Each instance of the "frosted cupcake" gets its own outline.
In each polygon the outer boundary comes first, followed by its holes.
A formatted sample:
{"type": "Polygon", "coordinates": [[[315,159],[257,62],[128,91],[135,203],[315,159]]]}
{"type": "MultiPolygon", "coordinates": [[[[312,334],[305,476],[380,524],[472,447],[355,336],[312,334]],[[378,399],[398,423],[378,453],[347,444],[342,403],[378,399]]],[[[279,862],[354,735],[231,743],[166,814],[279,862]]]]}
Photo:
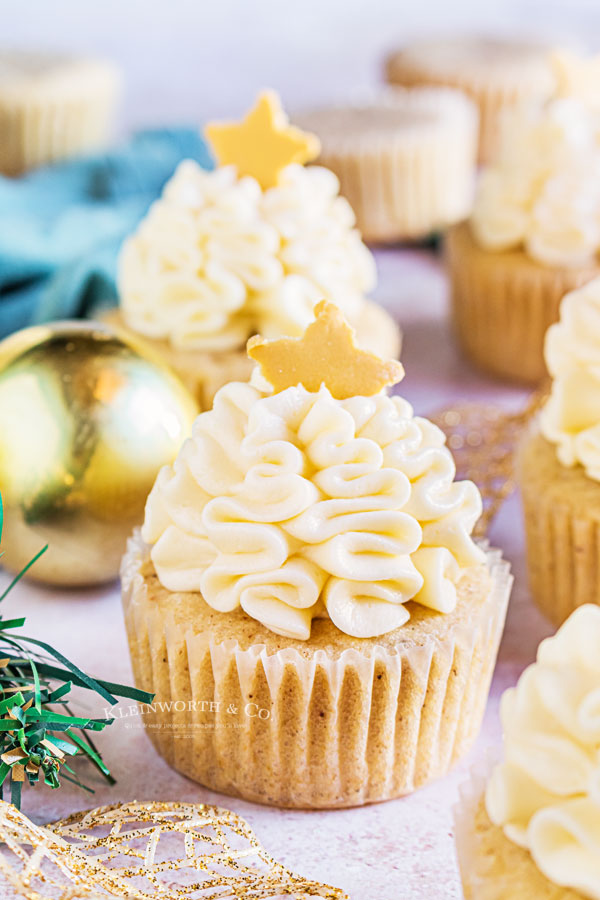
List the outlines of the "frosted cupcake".
{"type": "Polygon", "coordinates": [[[560,77],[557,95],[541,107],[524,110],[507,120],[504,141],[495,162],[482,172],[471,220],[449,231],[447,249],[455,329],[464,350],[476,364],[496,375],[531,382],[544,378],[543,341],[547,327],[558,319],[558,306],[564,294],[600,274],[600,107],[590,85],[600,85],[600,60],[581,61],[564,56],[555,58],[560,77]]]}
{"type": "Polygon", "coordinates": [[[553,380],[550,396],[536,421],[522,439],[517,458],[517,475],[523,500],[528,550],[528,571],[533,598],[553,623],[560,625],[577,606],[590,602],[600,603],[600,278],[596,278],[584,287],[566,296],[560,307],[560,321],[549,329],[545,345],[546,362],[553,380]]]}
{"type": "Polygon", "coordinates": [[[600,693],[600,609],[589,604],[575,611],[554,637],[541,642],[536,663],[525,670],[516,687],[507,691],[502,698],[501,715],[504,734],[504,755],[489,779],[477,777],[465,790],[456,817],[456,842],[465,900],[600,900],[600,718],[597,711],[600,693]]]}
{"type": "Polygon", "coordinates": [[[487,162],[494,158],[499,142],[500,120],[505,112],[529,102],[543,102],[553,91],[553,77],[548,58],[548,47],[540,43],[510,39],[471,36],[459,38],[418,40],[394,53],[387,60],[386,72],[389,83],[405,86],[443,86],[461,89],[477,104],[480,116],[479,161],[487,162]]]}
{"type": "Polygon", "coordinates": [[[361,344],[388,358],[399,355],[399,328],[387,313],[365,297],[375,284],[375,263],[354,225],[354,215],[347,201],[340,196],[338,179],[327,169],[300,165],[317,156],[318,139],[289,125],[275,94],[266,92],[241,123],[209,125],[205,130],[219,166],[209,173],[190,161],[182,163],[138,230],[124,245],[120,263],[119,286],[121,305],[115,321],[150,340],[161,351],[195,395],[203,408],[209,407],[216,390],[231,380],[247,380],[252,369],[244,348],[247,338],[255,333],[272,336],[300,334],[312,318],[313,307],[322,297],[334,299],[359,332],[361,344]]]}
{"type": "Polygon", "coordinates": [[[15,176],[33,167],[95,150],[105,145],[110,136],[120,84],[119,73],[115,66],[107,61],[74,57],[46,52],[13,51],[0,51],[0,174],[15,176]]]}
{"type": "Polygon", "coordinates": [[[122,569],[124,610],[136,682],[158,696],[142,718],[159,752],[177,769],[212,789],[273,805],[310,808],[350,806],[399,796],[443,775],[471,745],[479,729],[505,617],[511,577],[499,554],[474,544],[470,533],[481,512],[481,497],[472,482],[454,482],[455,468],[441,432],[432,423],[414,416],[407,402],[382,391],[402,376],[402,367],[358,349],[338,308],[324,301],[301,339],[251,340],[248,353],[260,366],[251,383],[228,384],[216,394],[213,410],[200,415],[174,466],[163,469],[148,500],[143,530],[132,539],[122,569]]]}

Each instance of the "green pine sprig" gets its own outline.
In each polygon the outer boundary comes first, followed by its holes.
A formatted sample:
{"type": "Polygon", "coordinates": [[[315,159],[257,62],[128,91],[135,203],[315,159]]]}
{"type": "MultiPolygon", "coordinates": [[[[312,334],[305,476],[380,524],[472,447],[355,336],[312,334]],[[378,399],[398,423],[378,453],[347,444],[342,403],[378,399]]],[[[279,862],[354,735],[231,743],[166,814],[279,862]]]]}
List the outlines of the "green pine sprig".
{"type": "MultiPolygon", "coordinates": [[[[94,679],[79,668],[48,643],[25,635],[20,630],[25,623],[25,618],[4,619],[0,614],[0,792],[3,796],[9,784],[11,802],[19,808],[23,784],[34,786],[39,781],[58,789],[62,779],[75,783],[93,794],[93,789],[81,782],[71,763],[79,756],[86,756],[112,785],[115,781],[94,743],[91,734],[102,730],[115,720],[108,718],[90,718],[73,715],[67,700],[72,688],[77,686],[97,694],[112,706],[122,697],[145,703],[152,702],[153,695],[136,688],[94,679]]],[[[0,596],[0,603],[45,551],[45,546],[19,573],[0,596]]],[[[3,509],[0,495],[0,540],[3,528],[3,509]]]]}

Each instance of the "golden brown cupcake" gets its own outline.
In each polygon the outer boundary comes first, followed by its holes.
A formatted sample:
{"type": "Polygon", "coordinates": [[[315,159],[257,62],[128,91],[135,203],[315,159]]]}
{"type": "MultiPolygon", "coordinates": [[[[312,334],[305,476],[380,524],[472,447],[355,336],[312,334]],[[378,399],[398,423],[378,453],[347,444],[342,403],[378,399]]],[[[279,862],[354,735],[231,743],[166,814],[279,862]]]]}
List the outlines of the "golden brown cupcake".
{"type": "Polygon", "coordinates": [[[548,330],[545,348],[546,361],[553,380],[550,396],[538,418],[523,437],[517,457],[517,473],[523,500],[528,551],[527,555],[530,585],[534,600],[552,622],[560,625],[576,607],[589,602],[600,602],[600,280],[596,278],[584,287],[566,296],[561,304],[560,321],[548,330]]]}
{"type": "Polygon", "coordinates": [[[334,297],[359,334],[362,345],[386,357],[399,355],[400,336],[398,326],[384,310],[366,298],[375,283],[375,262],[356,229],[354,215],[347,201],[338,194],[339,182],[328,169],[300,165],[318,154],[318,139],[289,125],[275,94],[266,91],[241,123],[210,125],[205,130],[220,165],[211,173],[191,161],[183,162],[134,235],[125,242],[120,263],[120,307],[117,315],[120,322],[161,349],[184,381],[195,390],[199,402],[208,408],[216,390],[233,378],[244,380],[251,374],[244,346],[249,336],[258,332],[267,336],[299,335],[311,319],[314,306],[321,299],[334,297]]]}
{"type": "Polygon", "coordinates": [[[249,354],[260,365],[250,384],[228,384],[216,394],[213,410],[200,415],[174,466],[163,469],[149,498],[142,532],[133,538],[122,567],[124,610],[136,682],[158,696],[142,717],[159,752],[180,771],[213,789],[272,805],[310,808],[352,806],[405,794],[444,774],[472,743],[480,727],[506,610],[511,578],[499,554],[476,545],[469,535],[481,511],[481,497],[472,482],[454,482],[455,467],[441,432],[427,420],[416,418],[406,400],[387,396],[382,389],[402,376],[402,367],[358,349],[339,309],[324,301],[302,338],[249,342],[249,354]]]}
{"type": "Polygon", "coordinates": [[[478,108],[480,117],[479,160],[486,163],[494,158],[497,150],[502,116],[508,111],[527,103],[544,101],[550,94],[555,84],[548,59],[549,47],[538,43],[498,38],[464,37],[440,39],[419,40],[390,55],[386,65],[386,76],[390,83],[403,86],[445,86],[462,90],[474,101],[478,108]]]}
{"type": "Polygon", "coordinates": [[[388,242],[422,237],[463,219],[470,212],[473,196],[477,131],[477,113],[473,104],[459,92],[446,89],[413,88],[386,92],[368,102],[351,106],[322,109],[300,117],[300,122],[319,136],[321,144],[320,163],[335,173],[340,181],[341,191],[355,211],[358,226],[366,240],[372,242],[388,242]]]}
{"type": "Polygon", "coordinates": [[[105,61],[42,53],[3,51],[0,55],[0,173],[13,176],[37,166],[97,149],[107,143],[113,121],[120,80],[115,65],[105,61]]]}
{"type": "Polygon", "coordinates": [[[589,604],[575,611],[554,637],[541,642],[536,663],[525,670],[516,687],[505,692],[500,708],[505,740],[503,758],[489,777],[478,773],[464,789],[455,817],[455,838],[465,900],[600,900],[599,756],[600,730],[597,711],[600,688],[600,608],[589,604]]]}
{"type": "Polygon", "coordinates": [[[591,76],[599,65],[596,59],[585,62],[557,57],[563,72],[560,93],[543,106],[518,113],[506,122],[505,140],[494,163],[482,171],[470,222],[451,229],[447,239],[447,254],[455,329],[465,353],[480,367],[498,376],[534,383],[544,377],[543,343],[546,330],[557,318],[560,298],[600,273],[598,254],[600,247],[600,134],[598,108],[580,84],[579,72],[583,68],[591,76]]]}

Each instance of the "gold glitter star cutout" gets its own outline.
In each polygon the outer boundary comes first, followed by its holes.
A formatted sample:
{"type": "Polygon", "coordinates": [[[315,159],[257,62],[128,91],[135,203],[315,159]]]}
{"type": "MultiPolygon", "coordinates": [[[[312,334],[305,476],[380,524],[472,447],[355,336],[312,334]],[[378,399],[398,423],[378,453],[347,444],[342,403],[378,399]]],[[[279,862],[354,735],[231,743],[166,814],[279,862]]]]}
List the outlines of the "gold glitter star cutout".
{"type": "Polygon", "coordinates": [[[348,325],[341,312],[333,303],[323,300],[316,305],[314,312],[316,317],[300,338],[284,338],[273,340],[265,340],[258,336],[251,337],[247,345],[248,356],[258,363],[262,375],[271,385],[276,393],[301,383],[309,392],[317,392],[323,384],[328,388],[333,397],[341,400],[356,396],[373,396],[385,387],[399,382],[404,376],[403,366],[396,360],[383,361],[373,353],[361,349],[356,345],[354,330],[348,325]]]}
{"type": "Polygon", "coordinates": [[[570,51],[556,51],[552,56],[552,62],[556,83],[556,96],[561,98],[568,97],[574,97],[579,99],[586,105],[596,110],[600,109],[600,55],[585,57],[580,56],[570,51]]]}
{"type": "Polygon", "coordinates": [[[219,166],[235,165],[239,176],[249,175],[255,178],[264,189],[277,185],[280,171],[293,162],[303,164],[317,157],[320,151],[320,144],[318,138],[291,125],[283,109],[278,94],[273,91],[264,91],[259,96],[254,106],[240,122],[209,123],[204,130],[219,166]]]}

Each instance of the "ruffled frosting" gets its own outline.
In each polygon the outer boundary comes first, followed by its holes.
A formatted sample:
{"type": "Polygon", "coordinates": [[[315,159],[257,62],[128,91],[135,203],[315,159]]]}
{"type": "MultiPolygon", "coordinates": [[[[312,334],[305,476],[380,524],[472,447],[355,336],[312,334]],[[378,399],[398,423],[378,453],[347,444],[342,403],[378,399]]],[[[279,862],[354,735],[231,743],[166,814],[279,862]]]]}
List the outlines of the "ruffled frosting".
{"type": "Polygon", "coordinates": [[[336,400],[325,387],[313,394],[299,385],[270,396],[251,384],[232,383],[221,389],[216,396],[213,410],[201,414],[173,466],[162,469],[148,500],[142,537],[152,545],[151,555],[159,580],[170,591],[200,591],[210,606],[225,613],[239,607],[273,631],[297,639],[308,639],[314,616],[328,616],[341,631],[357,637],[377,636],[403,625],[411,615],[405,605],[409,599],[446,614],[457,602],[456,584],[465,568],[483,562],[484,556],[469,535],[481,512],[481,498],[474,483],[454,481],[455,467],[442,432],[429,421],[415,417],[408,402],[382,395],[336,400]]]}
{"type": "Polygon", "coordinates": [[[600,246],[600,115],[579,99],[571,97],[549,101],[543,108],[514,111],[504,122],[504,138],[496,162],[483,171],[479,181],[471,223],[475,238],[482,247],[494,251],[523,249],[534,259],[544,264],[574,266],[587,264],[594,259],[600,246]]]}
{"type": "Polygon", "coordinates": [[[504,734],[504,761],[494,770],[486,795],[487,810],[492,821],[502,827],[507,837],[517,844],[528,849],[541,872],[555,884],[574,889],[594,900],[600,900],[600,611],[596,605],[587,605],[575,611],[554,637],[542,642],[538,651],[537,662],[525,670],[516,687],[505,692],[500,706],[504,734]]]}
{"type": "Polygon", "coordinates": [[[545,357],[547,366],[553,380],[550,396],[540,415],[540,428],[546,439],[555,444],[560,462],[566,466],[581,464],[590,478],[600,481],[600,278],[596,278],[583,287],[566,295],[561,304],[559,321],[548,329],[545,342],[545,357]]]}
{"type": "Polygon", "coordinates": [[[259,332],[265,336],[299,335],[311,320],[313,307],[320,299],[333,299],[351,322],[360,314],[365,295],[375,284],[374,260],[354,227],[354,215],[348,202],[339,195],[339,182],[333,173],[321,167],[288,166],[283,171],[278,185],[263,192],[254,177],[238,178],[234,167],[222,167],[208,173],[192,160],[182,163],[134,235],[125,242],[119,265],[119,284],[123,316],[131,329],[153,338],[169,340],[175,348],[213,350],[240,347],[251,333],[259,332]]]}

